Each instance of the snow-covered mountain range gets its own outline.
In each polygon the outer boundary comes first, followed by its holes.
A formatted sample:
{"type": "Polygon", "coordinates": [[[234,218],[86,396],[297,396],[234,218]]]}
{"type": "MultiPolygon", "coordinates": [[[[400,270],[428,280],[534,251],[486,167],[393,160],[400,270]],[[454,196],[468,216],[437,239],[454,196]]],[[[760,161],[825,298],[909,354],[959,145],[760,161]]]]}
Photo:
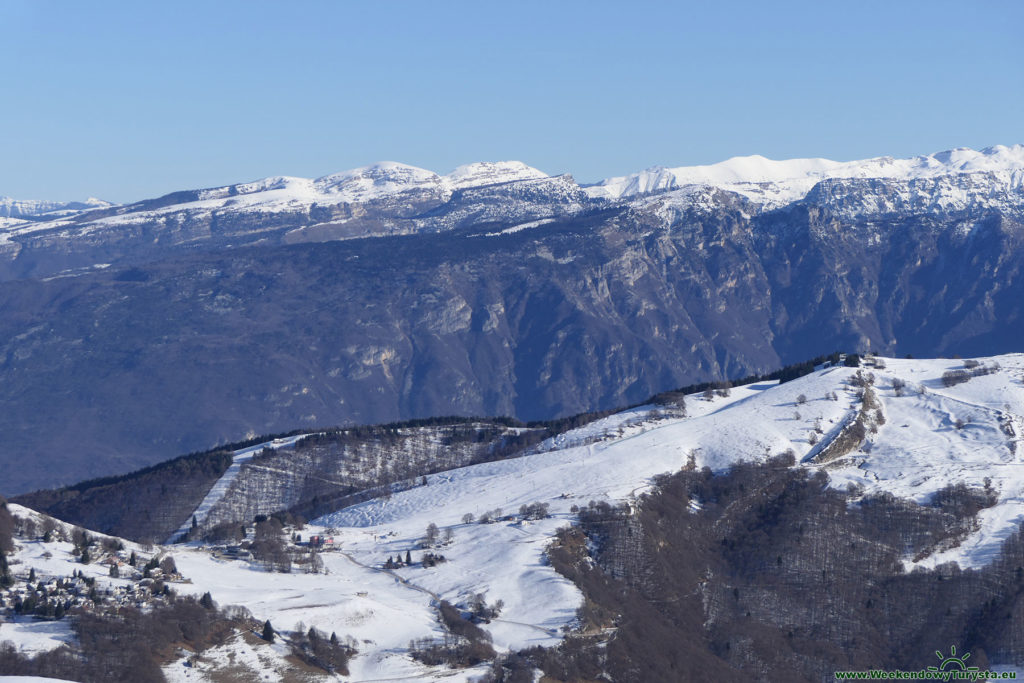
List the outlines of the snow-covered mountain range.
{"type": "MultiPolygon", "coordinates": [[[[983,176],[986,181],[1005,185],[1007,189],[1019,189],[1024,182],[1024,145],[998,145],[979,150],[961,148],[910,158],[881,157],[844,162],[820,158],[774,160],[758,155],[735,157],[709,166],[658,167],[581,186],[587,196],[597,199],[619,199],[692,187],[712,187],[735,192],[772,209],[804,198],[818,182],[837,179],[884,180],[904,182],[947,176],[983,176]]],[[[490,185],[543,180],[553,177],[518,161],[472,163],[460,167],[445,175],[402,163],[383,162],[314,179],[281,176],[197,191],[177,202],[169,198],[165,206],[154,211],[220,209],[279,211],[301,205],[350,203],[363,204],[410,192],[421,192],[447,201],[456,191],[490,185]]],[[[61,202],[0,198],[0,216],[17,218],[61,211],[83,211],[114,206],[108,202],[91,198],[83,202],[61,202]]],[[[144,210],[145,201],[119,207],[125,214],[144,210]]]]}
{"type": "Polygon", "coordinates": [[[773,160],[757,155],[733,158],[713,165],[667,168],[657,167],[624,176],[606,179],[586,189],[594,197],[620,198],[697,186],[709,186],[738,193],[757,203],[774,208],[802,199],[819,183],[829,180],[880,180],[907,182],[944,176],[975,176],[974,180],[1003,185],[1008,189],[1019,189],[1024,183],[1024,145],[1003,146],[998,145],[978,151],[962,148],[905,159],[882,157],[856,161],[842,162],[819,158],[782,160],[773,160]]]}
{"type": "Polygon", "coordinates": [[[887,157],[845,162],[822,159],[771,160],[761,156],[736,157],[713,165],[651,169],[582,186],[567,175],[552,176],[517,161],[473,163],[445,175],[401,163],[386,162],[312,179],[281,176],[214,188],[176,192],[159,198],[118,206],[91,199],[83,203],[27,202],[0,199],[0,216],[29,219],[0,223],[0,240],[8,257],[17,257],[19,243],[36,238],[51,244],[81,237],[92,243],[106,235],[113,244],[124,240],[124,235],[154,234],[159,242],[218,242],[217,236],[245,241],[245,236],[272,237],[288,241],[318,241],[374,235],[443,230],[487,222],[513,223],[574,214],[611,204],[635,201],[658,194],[677,204],[708,203],[706,190],[721,190],[747,198],[755,210],[769,210],[806,200],[839,207],[850,216],[889,214],[906,210],[951,212],[983,208],[1020,209],[1024,184],[1024,145],[994,146],[979,151],[963,148],[906,159],[887,157]],[[39,221],[41,213],[54,219],[39,221]]]}

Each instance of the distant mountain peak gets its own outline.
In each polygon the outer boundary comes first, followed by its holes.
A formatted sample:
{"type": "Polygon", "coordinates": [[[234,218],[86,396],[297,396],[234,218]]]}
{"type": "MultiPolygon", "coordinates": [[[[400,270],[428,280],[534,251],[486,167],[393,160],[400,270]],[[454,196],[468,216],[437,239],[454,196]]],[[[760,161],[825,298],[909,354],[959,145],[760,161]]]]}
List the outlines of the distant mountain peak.
{"type": "Polygon", "coordinates": [[[535,180],[549,177],[549,175],[530,166],[520,161],[503,161],[499,162],[478,162],[460,166],[444,177],[453,188],[467,187],[525,180],[535,180]]]}
{"type": "Polygon", "coordinates": [[[932,154],[902,159],[886,156],[854,161],[842,162],[821,158],[773,160],[760,155],[737,156],[715,164],[667,168],[655,167],[636,173],[606,179],[585,189],[594,198],[616,199],[696,185],[707,185],[738,192],[769,205],[780,205],[803,198],[821,180],[861,178],[905,180],[971,173],[1007,173],[1012,186],[1024,185],[1024,145],[1009,146],[997,145],[979,151],[968,148],[958,148],[932,154]]]}
{"type": "Polygon", "coordinates": [[[94,197],[90,197],[83,201],[22,200],[4,196],[0,196],[0,217],[19,218],[37,216],[54,212],[71,211],[77,211],[95,208],[105,208],[114,204],[94,197]]]}

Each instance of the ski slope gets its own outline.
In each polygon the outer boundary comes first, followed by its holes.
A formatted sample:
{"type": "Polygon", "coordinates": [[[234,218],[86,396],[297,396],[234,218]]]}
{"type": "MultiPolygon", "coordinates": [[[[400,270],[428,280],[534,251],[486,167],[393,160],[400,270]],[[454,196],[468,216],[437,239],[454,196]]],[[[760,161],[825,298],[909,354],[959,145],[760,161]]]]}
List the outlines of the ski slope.
{"type": "Polygon", "coordinates": [[[244,464],[252,459],[255,455],[268,448],[275,450],[292,446],[298,441],[310,434],[302,434],[294,436],[276,439],[234,451],[232,463],[225,472],[215,483],[196,509],[167,540],[167,544],[172,543],[190,530],[193,517],[200,523],[204,521],[209,513],[230,489],[244,464]]]}

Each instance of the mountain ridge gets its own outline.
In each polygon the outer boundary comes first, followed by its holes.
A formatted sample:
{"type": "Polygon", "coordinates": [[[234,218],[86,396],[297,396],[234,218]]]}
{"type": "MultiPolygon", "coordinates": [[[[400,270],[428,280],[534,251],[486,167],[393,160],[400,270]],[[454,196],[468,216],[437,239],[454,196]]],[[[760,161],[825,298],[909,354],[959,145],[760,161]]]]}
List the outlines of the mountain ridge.
{"type": "MultiPolygon", "coordinates": [[[[836,178],[870,178],[904,180],[935,176],[985,172],[1008,173],[1014,186],[1024,182],[1024,144],[990,146],[979,150],[963,147],[907,158],[887,156],[845,161],[809,157],[775,160],[757,154],[733,157],[713,164],[671,167],[660,166],[579,185],[596,198],[618,199],[635,195],[677,189],[693,185],[725,188],[736,185],[751,185],[794,181],[802,186],[807,180],[817,181],[836,178]]],[[[511,182],[555,177],[517,161],[475,162],[459,166],[446,175],[400,162],[382,161],[364,166],[311,178],[292,176],[270,176],[254,180],[196,190],[200,201],[285,188],[294,185],[297,191],[311,187],[342,196],[347,200],[358,201],[433,183],[451,190],[511,182]],[[345,191],[347,185],[357,184],[380,182],[385,186],[374,192],[345,191]]],[[[130,207],[146,200],[117,205],[90,197],[83,202],[58,202],[39,200],[17,200],[0,195],[0,215],[12,217],[42,213],[58,208],[130,207]],[[24,207],[18,214],[13,207],[24,207]]],[[[172,196],[185,190],[173,192],[160,197],[172,196]]]]}
{"type": "Polygon", "coordinates": [[[1024,219],[1024,145],[990,147],[978,152],[966,148],[901,160],[886,157],[852,162],[835,162],[821,159],[773,161],[760,157],[738,157],[715,165],[661,169],[580,185],[569,175],[548,175],[521,162],[484,162],[460,166],[446,176],[397,162],[383,162],[314,179],[280,176],[212,188],[180,191],[128,204],[61,212],[58,217],[0,218],[0,280],[76,275],[94,269],[157,261],[177,253],[238,248],[244,246],[321,242],[451,231],[477,226],[502,225],[502,229],[618,208],[665,207],[669,214],[692,209],[710,213],[738,198],[747,203],[743,211],[751,215],[809,205],[834,213],[843,221],[886,220],[894,215],[940,214],[971,219],[993,210],[1024,219]]]}

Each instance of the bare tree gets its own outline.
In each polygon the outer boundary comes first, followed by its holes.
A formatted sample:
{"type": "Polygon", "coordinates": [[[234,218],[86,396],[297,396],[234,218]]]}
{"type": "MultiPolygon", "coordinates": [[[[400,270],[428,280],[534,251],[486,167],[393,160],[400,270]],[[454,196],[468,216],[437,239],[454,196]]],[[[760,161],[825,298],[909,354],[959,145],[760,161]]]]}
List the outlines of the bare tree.
{"type": "Polygon", "coordinates": [[[317,551],[314,550],[310,552],[309,573],[322,573],[324,569],[324,564],[322,559],[317,551]]]}

